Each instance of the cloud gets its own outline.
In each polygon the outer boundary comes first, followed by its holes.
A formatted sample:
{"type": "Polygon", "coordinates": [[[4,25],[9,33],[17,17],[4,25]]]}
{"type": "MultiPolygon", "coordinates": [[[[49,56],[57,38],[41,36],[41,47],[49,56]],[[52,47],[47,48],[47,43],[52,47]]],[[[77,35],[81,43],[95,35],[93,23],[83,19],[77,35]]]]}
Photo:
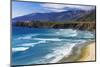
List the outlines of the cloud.
{"type": "Polygon", "coordinates": [[[51,8],[55,9],[53,8],[58,9],[62,9],[68,5],[58,4],[41,4],[42,7],[50,8],[53,9],[51,8]]]}
{"type": "Polygon", "coordinates": [[[89,6],[85,5],[67,5],[67,7],[80,9],[85,10],[90,10],[95,9],[95,6],[91,6],[87,5],[89,6]]]}
{"type": "Polygon", "coordinates": [[[66,5],[58,4],[41,4],[39,5],[46,9],[54,12],[59,12],[66,11],[68,10],[63,8],[68,7],[66,5]]]}
{"type": "Polygon", "coordinates": [[[40,4],[43,8],[56,12],[67,11],[69,7],[70,8],[74,8],[84,10],[91,10],[95,8],[94,6],[90,6],[82,5],[71,5],[59,4],[40,4]]]}

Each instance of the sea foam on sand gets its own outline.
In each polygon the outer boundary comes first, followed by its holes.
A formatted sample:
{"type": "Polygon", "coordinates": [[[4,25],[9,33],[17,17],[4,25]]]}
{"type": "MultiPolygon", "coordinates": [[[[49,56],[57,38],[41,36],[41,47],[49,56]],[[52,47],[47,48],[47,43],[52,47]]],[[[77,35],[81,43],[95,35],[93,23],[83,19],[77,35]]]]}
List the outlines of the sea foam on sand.
{"type": "Polygon", "coordinates": [[[67,43],[68,44],[66,48],[66,45],[62,47],[60,47],[53,49],[53,52],[49,54],[48,53],[45,57],[44,55],[44,59],[42,59],[43,61],[40,60],[40,61],[37,62],[40,63],[38,62],[43,63],[56,63],[60,60],[65,56],[69,56],[71,54],[72,48],[77,44],[75,43],[71,43],[73,44],[67,43]],[[68,47],[68,45],[69,45],[69,46],[68,47]]]}

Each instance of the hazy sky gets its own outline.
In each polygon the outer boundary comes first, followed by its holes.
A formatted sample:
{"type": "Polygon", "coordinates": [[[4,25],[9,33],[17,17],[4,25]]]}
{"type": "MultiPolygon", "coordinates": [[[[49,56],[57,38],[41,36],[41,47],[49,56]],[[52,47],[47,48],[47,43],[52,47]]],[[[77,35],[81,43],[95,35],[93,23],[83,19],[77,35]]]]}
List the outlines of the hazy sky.
{"type": "Polygon", "coordinates": [[[15,17],[24,15],[32,13],[42,13],[55,12],[67,11],[69,7],[70,8],[76,8],[86,10],[90,10],[96,8],[93,6],[84,6],[80,5],[82,6],[78,5],[69,5],[59,4],[55,4],[41,3],[27,2],[18,2],[14,1],[13,3],[12,1],[12,17],[14,18],[15,17]]]}

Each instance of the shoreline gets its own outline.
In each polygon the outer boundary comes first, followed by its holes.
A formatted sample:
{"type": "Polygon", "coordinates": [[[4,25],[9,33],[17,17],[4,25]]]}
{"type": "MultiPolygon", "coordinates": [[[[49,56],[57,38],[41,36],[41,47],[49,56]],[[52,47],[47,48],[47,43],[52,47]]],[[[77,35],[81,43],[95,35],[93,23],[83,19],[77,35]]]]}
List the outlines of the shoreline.
{"type": "Polygon", "coordinates": [[[95,61],[96,60],[95,57],[95,42],[93,41],[91,42],[87,42],[83,44],[81,45],[83,46],[78,45],[74,47],[72,52],[70,56],[69,54],[69,57],[66,56],[59,61],[57,62],[60,63],[67,62],[71,62],[84,61],[95,61]],[[79,46],[79,47],[78,48],[78,46],[79,46]]]}
{"type": "Polygon", "coordinates": [[[78,61],[95,61],[95,43],[96,42],[92,43],[83,48],[82,49],[82,53],[78,61]],[[83,53],[84,53],[84,54],[83,55],[83,53]]]}

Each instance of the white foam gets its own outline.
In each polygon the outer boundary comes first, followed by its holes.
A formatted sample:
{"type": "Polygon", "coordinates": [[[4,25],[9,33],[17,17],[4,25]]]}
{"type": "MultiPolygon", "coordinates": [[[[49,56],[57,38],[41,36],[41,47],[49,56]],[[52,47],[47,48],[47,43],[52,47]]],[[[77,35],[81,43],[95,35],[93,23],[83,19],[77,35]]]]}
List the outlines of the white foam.
{"type": "Polygon", "coordinates": [[[92,33],[88,31],[78,31],[78,37],[85,38],[95,38],[95,35],[92,33]]]}
{"type": "Polygon", "coordinates": [[[61,29],[57,32],[56,33],[57,35],[61,35],[67,37],[71,37],[69,36],[73,37],[78,35],[77,30],[69,29],[61,29]]]}
{"type": "MultiPolygon", "coordinates": [[[[54,52],[58,54],[55,55],[59,57],[57,57],[51,61],[49,62],[54,63],[55,63],[62,59],[65,55],[66,57],[70,55],[72,49],[75,45],[76,44],[71,44],[70,48],[64,48],[60,51],[59,51],[54,52]]],[[[67,47],[67,46],[66,45],[66,47],[67,47]]]]}
{"type": "Polygon", "coordinates": [[[24,37],[20,37],[16,38],[19,40],[24,39],[31,39],[31,36],[25,36],[24,37]]]}
{"type": "Polygon", "coordinates": [[[33,47],[37,44],[44,43],[47,41],[38,41],[40,42],[32,43],[28,43],[16,45],[19,46],[29,47],[33,47]]]}
{"type": "Polygon", "coordinates": [[[51,41],[62,41],[62,39],[56,38],[32,38],[35,40],[40,40],[51,41]]]}
{"type": "Polygon", "coordinates": [[[27,47],[31,46],[31,47],[35,46],[36,43],[27,43],[23,44],[20,44],[16,46],[27,46],[27,47]]]}
{"type": "Polygon", "coordinates": [[[12,51],[15,52],[20,51],[24,51],[30,48],[28,47],[15,47],[17,48],[12,48],[12,51]]]}
{"type": "Polygon", "coordinates": [[[16,38],[19,40],[24,39],[31,39],[33,37],[31,36],[36,36],[40,34],[30,34],[22,37],[20,37],[16,38]]]}
{"type": "Polygon", "coordinates": [[[51,61],[49,61],[49,63],[55,63],[62,59],[64,56],[69,56],[71,54],[72,49],[76,45],[76,43],[74,43],[67,46],[66,44],[65,46],[54,49],[53,53],[51,53],[45,56],[46,59],[50,59],[50,58],[53,58],[51,61]],[[54,58],[53,57],[54,57],[54,58]]]}

